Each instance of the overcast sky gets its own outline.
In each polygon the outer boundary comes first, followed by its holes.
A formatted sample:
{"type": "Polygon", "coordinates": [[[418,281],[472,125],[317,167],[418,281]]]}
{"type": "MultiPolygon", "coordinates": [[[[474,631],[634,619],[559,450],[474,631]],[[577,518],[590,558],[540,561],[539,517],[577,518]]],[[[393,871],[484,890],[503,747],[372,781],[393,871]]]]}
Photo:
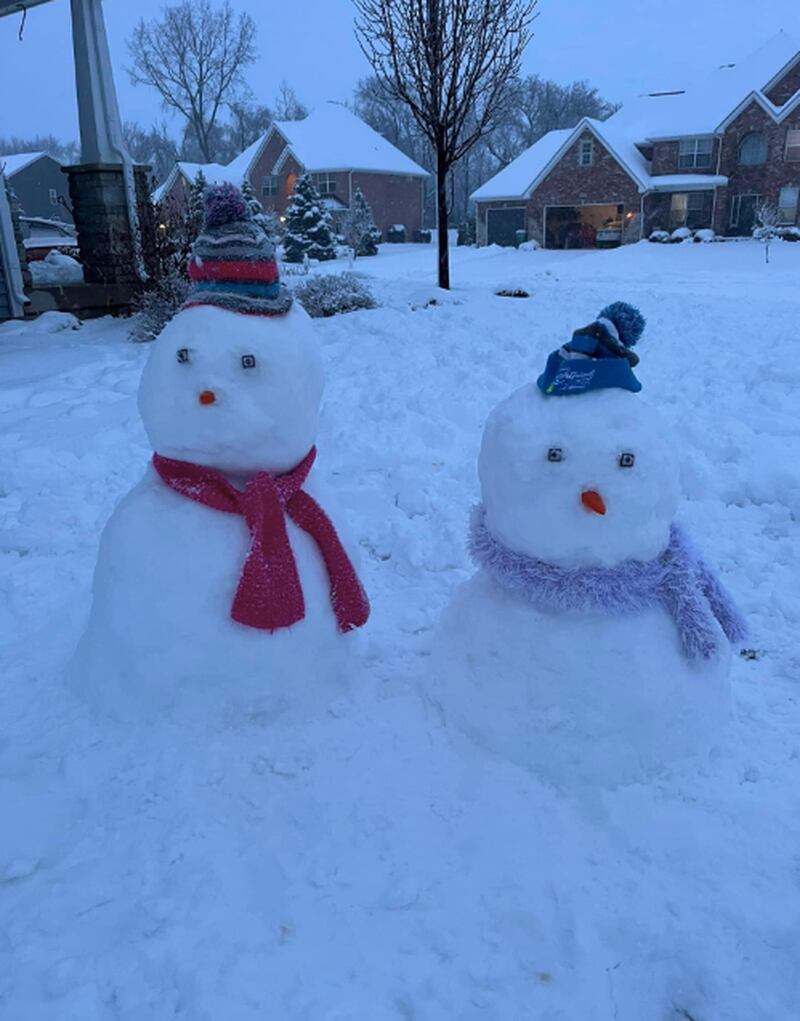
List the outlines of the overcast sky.
{"type": "MultiPolygon", "coordinates": [[[[564,82],[586,77],[610,100],[623,101],[627,96],[652,89],[678,87],[716,66],[745,55],[781,28],[800,38],[800,3],[796,0],[761,0],[755,8],[750,0],[540,0],[534,36],[526,54],[523,70],[564,82]]],[[[235,9],[249,12],[257,22],[260,59],[247,74],[256,99],[269,104],[284,77],[307,104],[348,98],[357,79],[368,70],[353,37],[351,0],[231,0],[235,9]]],[[[19,15],[0,19],[0,135],[28,135],[52,133],[63,139],[77,138],[68,0],[54,0],[28,12],[23,41],[18,41],[19,15]]],[[[105,13],[122,117],[148,125],[165,117],[153,90],[132,86],[124,69],[128,62],[126,42],[137,19],[157,16],[164,0],[105,0],[105,13]]]]}

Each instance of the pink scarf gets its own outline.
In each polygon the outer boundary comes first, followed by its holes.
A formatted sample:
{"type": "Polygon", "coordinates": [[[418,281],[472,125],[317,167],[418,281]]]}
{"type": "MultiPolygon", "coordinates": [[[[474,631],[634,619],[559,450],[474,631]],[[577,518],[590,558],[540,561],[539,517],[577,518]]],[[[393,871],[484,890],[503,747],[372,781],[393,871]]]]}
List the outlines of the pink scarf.
{"type": "Polygon", "coordinates": [[[153,455],[153,464],[161,479],[177,493],[216,510],[243,515],[252,539],[232,606],[231,617],[243,625],[271,632],[295,624],[305,617],[304,597],[295,559],[286,530],[285,514],[314,539],[322,555],[329,577],[331,602],[340,632],[345,633],[366,623],[369,615],[368,599],[331,521],[315,500],[301,489],[317,456],[313,447],[302,462],[289,473],[277,477],[263,471],[256,474],[243,491],[238,490],[217,471],[200,465],[153,455]]]}

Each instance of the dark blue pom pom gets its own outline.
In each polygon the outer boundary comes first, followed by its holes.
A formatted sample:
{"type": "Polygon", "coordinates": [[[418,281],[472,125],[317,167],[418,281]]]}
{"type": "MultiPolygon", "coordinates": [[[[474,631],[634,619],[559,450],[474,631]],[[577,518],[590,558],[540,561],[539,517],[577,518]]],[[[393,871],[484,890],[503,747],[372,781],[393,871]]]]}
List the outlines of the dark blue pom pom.
{"type": "Polygon", "coordinates": [[[239,189],[230,183],[207,187],[204,200],[205,204],[205,227],[218,227],[232,222],[251,219],[252,214],[239,189]]]}
{"type": "Polygon", "coordinates": [[[599,317],[607,319],[614,323],[619,335],[620,341],[627,347],[633,347],[641,337],[647,321],[639,309],[625,302],[617,301],[607,306],[600,312],[599,317]]]}

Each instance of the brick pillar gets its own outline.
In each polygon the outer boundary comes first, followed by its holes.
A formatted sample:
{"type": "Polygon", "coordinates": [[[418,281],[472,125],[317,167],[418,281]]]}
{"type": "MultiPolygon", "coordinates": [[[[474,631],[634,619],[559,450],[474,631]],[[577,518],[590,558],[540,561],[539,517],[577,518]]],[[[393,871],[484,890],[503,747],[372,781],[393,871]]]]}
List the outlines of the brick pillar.
{"type": "MultiPolygon", "coordinates": [[[[141,285],[135,264],[133,240],[130,227],[122,166],[117,164],[92,163],[75,165],[63,168],[69,179],[69,191],[86,283],[141,285]]],[[[154,226],[153,208],[149,198],[149,167],[137,166],[134,172],[142,245],[146,269],[152,255],[154,226]]]]}

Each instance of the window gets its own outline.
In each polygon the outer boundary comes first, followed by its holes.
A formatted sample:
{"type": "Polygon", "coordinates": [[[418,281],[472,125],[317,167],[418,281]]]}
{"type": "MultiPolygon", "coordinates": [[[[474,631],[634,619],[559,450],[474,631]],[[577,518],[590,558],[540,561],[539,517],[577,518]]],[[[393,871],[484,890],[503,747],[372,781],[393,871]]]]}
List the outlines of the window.
{"type": "Polygon", "coordinates": [[[679,159],[679,167],[683,169],[692,168],[702,168],[711,166],[712,158],[713,141],[709,138],[693,138],[680,140],[679,159]]]}
{"type": "Polygon", "coordinates": [[[49,188],[49,199],[51,205],[58,205],[58,191],[54,188],[49,188]]]}
{"type": "Polygon", "coordinates": [[[744,136],[739,145],[738,158],[738,163],[741,165],[750,166],[761,165],[766,162],[768,145],[766,136],[759,132],[752,132],[744,136]]]}
{"type": "Polygon", "coordinates": [[[763,203],[762,195],[754,194],[740,194],[732,197],[730,208],[730,226],[742,228],[745,232],[751,229],[755,224],[756,212],[763,203]]]}
{"type": "Polygon", "coordinates": [[[312,175],[312,179],[321,196],[336,194],[337,184],[335,175],[330,173],[321,173],[312,175]]]}
{"type": "Polygon", "coordinates": [[[594,143],[592,139],[584,139],[580,142],[579,155],[579,166],[586,167],[593,165],[594,161],[594,143]]]}
{"type": "Polygon", "coordinates": [[[262,179],[261,193],[263,197],[277,196],[278,192],[278,179],[277,175],[265,175],[262,179]]]}
{"type": "Polygon", "coordinates": [[[794,185],[781,187],[779,196],[778,207],[779,223],[784,224],[793,224],[796,222],[798,209],[798,201],[800,197],[800,186],[794,185]]]}
{"type": "Polygon", "coordinates": [[[711,204],[707,202],[707,196],[711,193],[699,191],[700,192],[673,193],[671,197],[670,216],[670,224],[673,228],[685,226],[695,230],[708,225],[710,218],[709,209],[711,204]]]}
{"type": "Polygon", "coordinates": [[[787,131],[785,154],[785,160],[788,162],[800,162],[800,129],[791,129],[787,131]]]}

